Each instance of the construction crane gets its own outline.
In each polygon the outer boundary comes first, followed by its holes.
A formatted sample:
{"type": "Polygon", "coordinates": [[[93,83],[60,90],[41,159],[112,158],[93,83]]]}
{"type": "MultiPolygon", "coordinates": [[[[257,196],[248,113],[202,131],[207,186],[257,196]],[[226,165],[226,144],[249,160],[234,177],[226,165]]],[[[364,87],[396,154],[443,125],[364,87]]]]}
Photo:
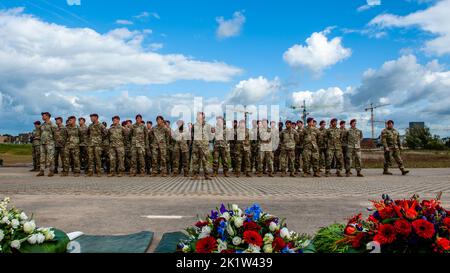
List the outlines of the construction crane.
{"type": "Polygon", "coordinates": [[[371,126],[372,139],[375,139],[375,123],[379,121],[375,121],[374,112],[375,109],[387,106],[389,106],[389,104],[374,105],[373,103],[370,103],[370,107],[365,108],[365,110],[367,113],[370,109],[371,115],[371,120],[370,118],[371,126]]]}
{"type": "Polygon", "coordinates": [[[302,106],[290,106],[291,109],[296,110],[303,109],[303,110],[302,117],[301,115],[304,124],[306,125],[306,120],[309,114],[310,114],[307,109],[306,102],[306,100],[304,100],[302,106]]]}

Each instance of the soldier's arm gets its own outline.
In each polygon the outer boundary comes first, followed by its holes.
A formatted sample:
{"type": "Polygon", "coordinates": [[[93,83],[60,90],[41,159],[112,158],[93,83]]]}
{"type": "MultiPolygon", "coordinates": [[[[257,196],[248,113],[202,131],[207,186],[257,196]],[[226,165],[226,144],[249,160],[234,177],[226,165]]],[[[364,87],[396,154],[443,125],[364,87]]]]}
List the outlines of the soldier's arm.
{"type": "Polygon", "coordinates": [[[389,148],[387,142],[386,132],[387,131],[383,130],[381,136],[382,144],[385,150],[388,150],[389,148]]]}

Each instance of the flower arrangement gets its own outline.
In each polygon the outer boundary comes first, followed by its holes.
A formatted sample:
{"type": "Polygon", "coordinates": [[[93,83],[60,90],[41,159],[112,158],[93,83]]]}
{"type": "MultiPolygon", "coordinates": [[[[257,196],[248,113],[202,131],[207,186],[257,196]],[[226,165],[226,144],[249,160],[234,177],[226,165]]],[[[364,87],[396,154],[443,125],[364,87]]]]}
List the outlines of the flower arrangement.
{"type": "Polygon", "coordinates": [[[319,231],[314,240],[316,249],[320,252],[367,252],[367,244],[373,242],[380,245],[382,253],[424,253],[428,252],[441,253],[450,253],[450,218],[449,212],[442,207],[440,201],[440,195],[435,199],[421,201],[416,194],[408,200],[393,200],[387,195],[384,194],[381,201],[372,201],[374,207],[369,209],[372,213],[367,219],[363,219],[362,214],[359,214],[351,218],[346,225],[333,225],[319,231]],[[332,230],[336,231],[334,233],[330,232],[332,230]]]}
{"type": "Polygon", "coordinates": [[[0,253],[29,252],[35,252],[36,249],[49,249],[49,245],[56,244],[56,241],[60,240],[60,236],[55,236],[55,232],[57,233],[61,232],[52,228],[37,228],[35,222],[30,216],[30,218],[23,212],[13,207],[8,209],[10,198],[5,198],[0,203],[0,253]],[[42,248],[45,244],[48,248],[42,248]]]}
{"type": "Polygon", "coordinates": [[[186,229],[188,240],[182,240],[177,246],[177,251],[187,253],[294,253],[311,252],[313,251],[310,244],[311,240],[307,235],[296,233],[288,230],[284,221],[270,214],[263,212],[259,205],[255,204],[247,209],[242,210],[236,205],[226,207],[222,203],[221,207],[214,210],[208,215],[204,221],[200,220],[192,227],[186,229]]]}

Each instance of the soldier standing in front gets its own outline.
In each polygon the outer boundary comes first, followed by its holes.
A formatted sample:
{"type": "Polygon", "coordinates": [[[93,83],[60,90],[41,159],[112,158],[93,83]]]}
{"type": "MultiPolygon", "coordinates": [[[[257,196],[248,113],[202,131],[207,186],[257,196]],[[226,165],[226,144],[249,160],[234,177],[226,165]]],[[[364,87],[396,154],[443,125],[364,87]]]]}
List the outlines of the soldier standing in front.
{"type": "Polygon", "coordinates": [[[126,130],[120,123],[120,117],[115,115],[112,119],[112,124],[108,130],[108,135],[110,146],[109,157],[110,155],[110,171],[107,177],[111,177],[116,175],[119,177],[123,177],[125,170],[124,162],[125,158],[125,150],[124,139],[127,134],[126,130]]]}
{"type": "Polygon", "coordinates": [[[40,128],[41,122],[39,121],[35,121],[34,124],[35,127],[33,131],[31,136],[32,150],[33,163],[33,167],[34,168],[29,171],[35,172],[40,170],[40,143],[41,137],[40,128]]]}
{"type": "Polygon", "coordinates": [[[327,140],[328,152],[328,160],[326,164],[326,170],[325,175],[327,178],[330,174],[331,164],[334,158],[336,165],[336,174],[338,177],[342,177],[343,160],[342,147],[342,137],[343,137],[341,129],[337,128],[337,119],[333,118],[331,121],[330,127],[327,131],[327,135],[326,136],[327,140]]]}
{"type": "Polygon", "coordinates": [[[56,126],[52,124],[51,119],[51,114],[47,112],[41,113],[43,122],[40,127],[41,140],[40,145],[40,171],[36,176],[44,176],[45,169],[48,165],[49,171],[48,177],[54,177],[54,166],[55,158],[54,160],[55,148],[55,143],[54,134],[56,130],[56,126]]]}
{"type": "Polygon", "coordinates": [[[351,128],[347,132],[346,141],[347,139],[348,153],[348,163],[346,171],[346,176],[348,177],[351,175],[350,170],[354,162],[358,177],[363,177],[362,172],[361,174],[362,167],[361,146],[361,142],[363,138],[363,134],[362,131],[356,128],[357,121],[354,118],[350,123],[351,128]]]}
{"type": "Polygon", "coordinates": [[[205,122],[205,116],[203,112],[199,112],[197,115],[197,120],[193,127],[193,142],[192,161],[192,165],[193,173],[192,180],[197,180],[201,168],[203,168],[204,176],[205,180],[210,180],[209,173],[209,168],[208,164],[210,152],[209,151],[209,142],[212,137],[212,130],[210,125],[205,122]]]}
{"type": "Polygon", "coordinates": [[[54,133],[55,145],[55,150],[54,161],[55,159],[54,168],[54,173],[57,174],[59,165],[59,160],[61,160],[61,166],[63,166],[65,160],[64,157],[64,150],[66,139],[66,129],[63,123],[63,119],[61,117],[57,117],[55,120],[56,124],[56,129],[54,133]]]}
{"type": "Polygon", "coordinates": [[[381,139],[383,144],[384,150],[384,170],[383,175],[393,175],[389,171],[389,167],[391,167],[392,161],[392,157],[393,157],[402,173],[402,175],[406,175],[410,172],[404,168],[404,165],[401,157],[400,152],[403,148],[400,139],[400,135],[398,131],[394,127],[394,121],[390,120],[386,122],[386,128],[382,131],[381,135],[381,139]]]}
{"type": "Polygon", "coordinates": [[[80,176],[80,156],[79,152],[80,136],[80,132],[79,128],[76,123],[76,116],[72,116],[68,118],[68,125],[66,128],[66,136],[67,140],[64,149],[64,154],[63,171],[61,176],[68,176],[71,161],[73,164],[73,170],[75,178],[80,176]]]}
{"type": "Polygon", "coordinates": [[[87,175],[89,177],[93,176],[94,171],[99,178],[101,175],[101,167],[102,169],[101,160],[102,147],[103,141],[103,137],[107,132],[106,128],[99,122],[98,118],[99,118],[98,114],[90,114],[91,123],[88,128],[88,146],[89,144],[88,153],[88,157],[89,165],[87,175]]]}

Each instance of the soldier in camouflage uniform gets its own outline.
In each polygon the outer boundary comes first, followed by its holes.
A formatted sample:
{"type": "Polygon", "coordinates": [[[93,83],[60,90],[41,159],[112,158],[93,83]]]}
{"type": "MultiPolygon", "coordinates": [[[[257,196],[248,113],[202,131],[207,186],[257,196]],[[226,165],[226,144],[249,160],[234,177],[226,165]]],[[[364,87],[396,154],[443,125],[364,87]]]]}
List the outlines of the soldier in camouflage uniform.
{"type": "Polygon", "coordinates": [[[80,176],[80,157],[79,152],[80,136],[80,132],[79,128],[76,124],[76,116],[72,116],[68,118],[68,125],[66,128],[66,139],[67,139],[64,150],[64,157],[65,161],[63,163],[63,171],[61,176],[67,176],[70,168],[71,162],[73,163],[73,170],[75,178],[80,176]]]}
{"type": "Polygon", "coordinates": [[[346,175],[348,178],[351,174],[350,171],[353,161],[357,172],[357,177],[363,177],[361,171],[362,167],[361,152],[361,142],[363,138],[363,134],[362,131],[356,128],[356,123],[357,123],[356,119],[352,119],[350,123],[351,127],[347,132],[346,141],[347,139],[348,153],[348,163],[346,171],[346,175]]]}
{"type": "Polygon", "coordinates": [[[54,168],[54,173],[57,174],[58,172],[59,163],[59,159],[61,159],[61,167],[64,163],[64,148],[66,140],[66,129],[64,125],[63,124],[63,120],[60,116],[55,119],[56,125],[56,129],[54,133],[55,145],[55,150],[54,161],[55,159],[54,168]]]}
{"type": "Polygon", "coordinates": [[[89,165],[87,174],[88,178],[92,176],[95,170],[97,177],[101,176],[101,159],[103,136],[107,133],[107,129],[99,122],[98,118],[98,114],[90,114],[91,123],[88,128],[88,144],[89,146],[88,151],[89,165]]]}
{"type": "Polygon", "coordinates": [[[147,131],[149,139],[147,145],[145,155],[145,165],[146,173],[150,175],[151,173],[152,158],[151,153],[151,139],[150,135],[153,126],[153,122],[151,121],[147,121],[146,126],[147,124],[147,131]]]}
{"type": "Polygon", "coordinates": [[[382,131],[381,136],[382,143],[384,148],[384,170],[383,175],[393,175],[389,172],[389,168],[392,163],[392,157],[393,157],[402,173],[402,175],[406,175],[410,172],[404,168],[403,162],[400,155],[400,152],[403,148],[400,139],[400,135],[398,131],[394,127],[394,121],[390,120],[386,123],[386,128],[382,131]]]}
{"type": "Polygon", "coordinates": [[[314,173],[314,177],[320,177],[319,166],[319,155],[318,138],[319,134],[318,129],[314,127],[314,118],[308,118],[307,123],[308,125],[303,132],[302,139],[304,143],[303,158],[304,170],[308,170],[303,172],[303,177],[307,177],[310,174],[309,171],[312,167],[314,173]]]}
{"type": "Polygon", "coordinates": [[[40,127],[40,133],[41,137],[40,146],[40,171],[36,176],[44,176],[44,172],[46,167],[48,166],[49,170],[48,176],[50,177],[54,176],[54,166],[55,142],[54,135],[57,127],[50,122],[51,114],[45,111],[42,115],[43,122],[40,127]]]}
{"type": "Polygon", "coordinates": [[[237,156],[236,163],[237,167],[235,171],[236,178],[240,176],[241,166],[242,166],[245,173],[247,177],[251,177],[251,170],[250,155],[251,151],[250,132],[248,128],[246,128],[246,124],[245,120],[241,120],[237,128],[236,155],[237,156]]]}
{"type": "Polygon", "coordinates": [[[180,120],[177,123],[177,129],[173,131],[172,135],[174,144],[173,147],[173,178],[179,175],[181,170],[183,170],[184,177],[189,177],[189,141],[191,138],[189,129],[185,128],[184,121],[180,120]]]}
{"type": "Polygon", "coordinates": [[[273,166],[273,152],[272,133],[271,128],[268,128],[268,119],[263,119],[260,126],[259,131],[259,136],[261,144],[260,147],[259,161],[261,162],[257,174],[258,177],[262,177],[263,173],[263,166],[262,162],[265,162],[267,168],[267,172],[269,177],[274,177],[273,166]]]}
{"type": "MultiPolygon", "coordinates": [[[[213,159],[213,176],[216,177],[218,176],[219,168],[219,158],[223,168],[223,173],[225,177],[229,177],[228,173],[229,169],[229,165],[228,161],[230,156],[229,155],[230,150],[227,139],[230,137],[230,134],[225,125],[223,117],[216,117],[216,126],[217,127],[213,128],[214,132],[214,136],[213,159]]],[[[235,135],[231,134],[231,138],[235,135]]]]}
{"type": "MultiPolygon", "coordinates": [[[[276,149],[274,152],[274,173],[275,173],[281,170],[280,161],[280,155],[283,148],[283,146],[279,138],[278,139],[278,146],[277,144],[276,149]]],[[[278,124],[278,137],[280,137],[283,130],[284,123],[280,122],[278,124]]]]}
{"type": "Polygon", "coordinates": [[[229,139],[230,151],[231,166],[233,170],[233,172],[236,172],[237,168],[238,168],[236,163],[237,159],[236,151],[237,137],[237,128],[238,124],[237,120],[234,120],[233,123],[233,128],[232,130],[233,134],[231,138],[229,139]]]}
{"type": "Polygon", "coordinates": [[[298,120],[296,124],[297,126],[296,131],[297,129],[298,139],[298,140],[296,144],[295,153],[295,167],[294,165],[295,170],[295,174],[298,174],[300,171],[302,167],[301,160],[302,162],[303,145],[303,141],[300,140],[302,140],[301,137],[303,135],[304,127],[303,121],[299,120],[298,120]]]}
{"type": "Polygon", "coordinates": [[[332,119],[330,127],[327,131],[326,138],[327,138],[328,154],[328,160],[326,164],[326,170],[325,175],[327,178],[330,174],[330,172],[333,158],[336,162],[336,174],[338,177],[342,177],[343,160],[342,147],[342,141],[343,135],[341,129],[337,128],[337,119],[332,119]]]}
{"type": "Polygon", "coordinates": [[[132,122],[131,120],[127,120],[122,123],[122,126],[125,130],[124,140],[125,154],[124,164],[125,166],[125,171],[130,171],[131,167],[131,132],[132,122]]]}
{"type": "Polygon", "coordinates": [[[33,131],[30,139],[32,144],[32,145],[33,167],[32,172],[39,171],[40,169],[40,128],[41,122],[39,121],[35,121],[37,122],[34,122],[35,129],[33,131]]]}
{"type": "Polygon", "coordinates": [[[298,135],[296,130],[292,127],[292,123],[289,119],[285,124],[287,128],[281,132],[280,138],[280,142],[284,148],[281,151],[280,157],[281,173],[281,177],[284,177],[286,174],[287,165],[291,177],[296,177],[294,168],[295,160],[295,148],[298,141],[298,135]]]}
{"type": "Polygon", "coordinates": [[[110,158],[110,171],[107,177],[112,177],[116,175],[119,177],[123,177],[125,169],[124,163],[125,155],[125,150],[124,139],[126,135],[127,137],[127,132],[125,128],[120,124],[120,117],[115,115],[112,119],[113,124],[111,126],[108,130],[108,135],[110,146],[110,150],[109,154],[110,158]]]}
{"type": "Polygon", "coordinates": [[[210,154],[209,149],[209,142],[212,137],[212,129],[210,125],[205,122],[205,116],[203,112],[199,112],[197,115],[197,121],[193,127],[193,134],[192,132],[193,140],[192,163],[193,175],[191,180],[197,180],[200,172],[200,168],[203,168],[204,176],[205,180],[210,180],[208,163],[210,154]]]}
{"type": "MultiPolygon", "coordinates": [[[[102,167],[105,173],[109,173],[110,171],[110,147],[109,138],[107,134],[105,134],[102,139],[102,156],[101,154],[102,167]]],[[[106,128],[107,128],[107,124],[106,122],[102,122],[102,125],[106,128]]]]}
{"type": "Polygon", "coordinates": [[[168,174],[166,160],[167,146],[169,142],[170,136],[170,130],[166,127],[163,116],[158,116],[156,120],[157,126],[153,127],[151,132],[152,146],[152,177],[158,176],[158,166],[161,170],[161,176],[165,178],[168,174]]]}
{"type": "Polygon", "coordinates": [[[137,169],[139,164],[139,173],[141,177],[145,176],[145,159],[144,161],[145,148],[148,142],[148,132],[146,127],[142,121],[142,117],[139,113],[136,117],[136,123],[134,123],[131,129],[131,157],[132,155],[131,163],[131,167],[130,176],[132,177],[138,173],[137,169]]]}
{"type": "Polygon", "coordinates": [[[261,162],[259,162],[260,158],[260,142],[259,138],[258,125],[260,121],[253,120],[252,123],[252,129],[250,130],[251,150],[251,156],[250,161],[251,159],[251,166],[250,168],[252,172],[254,170],[253,169],[257,172],[259,168],[259,165],[261,165],[261,162]]]}
{"type": "Polygon", "coordinates": [[[168,174],[170,174],[173,170],[173,161],[172,163],[173,156],[174,140],[171,135],[172,133],[172,131],[170,125],[170,121],[167,121],[166,119],[165,123],[167,130],[168,128],[169,134],[170,136],[168,140],[168,145],[165,147],[167,148],[166,155],[166,161],[168,174]]]}
{"type": "Polygon", "coordinates": [[[328,159],[327,139],[326,136],[327,134],[326,123],[323,119],[319,124],[320,125],[318,138],[319,154],[319,169],[321,170],[326,168],[326,163],[328,159]]]}
{"type": "Polygon", "coordinates": [[[87,123],[86,122],[85,118],[81,117],[77,120],[79,121],[80,139],[80,146],[79,144],[80,150],[80,169],[85,171],[87,174],[88,164],[88,128],[85,123],[87,123]]]}
{"type": "MultiPolygon", "coordinates": [[[[348,132],[346,128],[345,129],[346,123],[344,120],[340,121],[340,128],[342,136],[341,138],[342,140],[342,149],[343,157],[344,169],[346,170],[350,168],[348,165],[349,165],[349,161],[348,148],[347,144],[348,140],[346,139],[348,134],[347,134],[348,132]]],[[[351,172],[350,170],[350,174],[352,174],[351,172]]]]}

